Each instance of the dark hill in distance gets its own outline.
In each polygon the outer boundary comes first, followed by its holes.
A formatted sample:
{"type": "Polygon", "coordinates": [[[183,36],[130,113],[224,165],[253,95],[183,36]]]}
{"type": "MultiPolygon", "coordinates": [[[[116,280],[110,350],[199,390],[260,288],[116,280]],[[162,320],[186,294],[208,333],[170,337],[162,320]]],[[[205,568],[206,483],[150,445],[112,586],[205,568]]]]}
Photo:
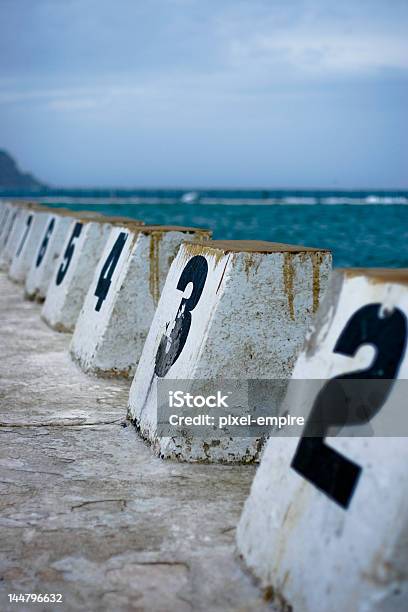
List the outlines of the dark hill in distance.
{"type": "Polygon", "coordinates": [[[18,167],[14,159],[4,150],[0,150],[0,189],[33,189],[44,188],[46,185],[38,180],[30,174],[22,172],[18,167]]]}

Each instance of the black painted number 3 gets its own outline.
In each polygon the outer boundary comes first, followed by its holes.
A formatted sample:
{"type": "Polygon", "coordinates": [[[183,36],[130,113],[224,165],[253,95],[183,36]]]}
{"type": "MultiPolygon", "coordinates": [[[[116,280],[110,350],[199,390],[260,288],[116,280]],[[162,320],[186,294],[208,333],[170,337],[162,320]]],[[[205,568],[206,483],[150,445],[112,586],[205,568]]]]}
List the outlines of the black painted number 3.
{"type": "Polygon", "coordinates": [[[299,443],[291,465],[293,469],[323,492],[331,499],[342,507],[348,508],[363,468],[325,444],[324,440],[331,426],[360,425],[366,424],[378,413],[388,397],[398,373],[405,352],[407,336],[407,319],[400,309],[396,308],[390,313],[382,312],[382,304],[374,303],[362,307],[352,315],[340,335],[334,348],[334,353],[353,357],[361,346],[368,344],[373,345],[376,350],[375,356],[369,368],[341,375],[329,380],[317,395],[302,437],[299,443]],[[366,381],[375,379],[384,380],[379,386],[370,386],[366,381]],[[357,410],[349,410],[353,404],[351,393],[356,395],[358,399],[356,403],[357,410]],[[346,393],[347,384],[341,383],[344,379],[358,381],[348,386],[350,393],[346,393]]]}
{"type": "Polygon", "coordinates": [[[74,253],[75,247],[75,242],[79,237],[82,231],[83,224],[79,222],[76,222],[63,257],[64,260],[59,269],[57,273],[56,280],[56,285],[59,286],[63,281],[70,265],[74,253]]]}
{"type": "Polygon", "coordinates": [[[40,266],[46,252],[50,238],[53,232],[55,224],[55,218],[52,218],[47,228],[39,250],[36,261],[36,265],[37,269],[40,266]]]}
{"type": "Polygon", "coordinates": [[[184,292],[188,284],[192,282],[193,288],[189,298],[182,298],[170,336],[164,334],[161,339],[156,355],[155,362],[155,374],[159,377],[164,377],[180,355],[187,340],[192,320],[191,313],[196,306],[201,297],[208,273],[208,264],[206,258],[200,255],[192,257],[183,270],[177,285],[178,290],[184,292]]]}
{"type": "Polygon", "coordinates": [[[113,246],[102,268],[94,294],[98,299],[94,310],[99,312],[108,293],[112,281],[111,280],[121,254],[128,236],[125,232],[121,232],[118,237],[113,246]]]}

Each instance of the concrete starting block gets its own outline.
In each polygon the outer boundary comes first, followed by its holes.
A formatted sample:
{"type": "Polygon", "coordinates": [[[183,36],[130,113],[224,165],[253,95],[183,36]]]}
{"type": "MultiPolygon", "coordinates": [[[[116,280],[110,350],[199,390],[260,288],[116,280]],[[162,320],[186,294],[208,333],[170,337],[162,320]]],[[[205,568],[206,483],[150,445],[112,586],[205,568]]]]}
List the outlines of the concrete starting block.
{"type": "Polygon", "coordinates": [[[8,201],[0,201],[0,238],[3,231],[5,222],[6,222],[9,210],[10,204],[8,201]]]}
{"type": "Polygon", "coordinates": [[[100,375],[117,375],[128,376],[134,373],[144,345],[171,262],[176,255],[181,243],[186,240],[204,240],[210,237],[210,231],[196,228],[172,226],[136,226],[129,224],[113,228],[98,265],[76,325],[70,349],[73,359],[77,361],[85,371],[90,371],[100,375]]]}
{"type": "MultiPolygon", "coordinates": [[[[17,249],[20,243],[20,238],[26,229],[27,215],[33,211],[46,212],[51,210],[42,206],[35,202],[23,201],[14,201],[7,204],[8,213],[4,218],[3,226],[0,237],[0,270],[8,270],[17,249]]],[[[29,231],[26,235],[27,240],[29,231]]]]}
{"type": "Polygon", "coordinates": [[[304,431],[294,437],[273,437],[268,441],[237,531],[238,548],[247,565],[271,597],[286,610],[350,610],[358,612],[386,612],[408,610],[408,442],[405,423],[408,368],[407,344],[408,324],[408,270],[372,270],[336,270],[296,365],[283,408],[306,413],[304,431]],[[312,393],[314,379],[323,379],[318,393],[312,393]]]}
{"type": "MultiPolygon", "coordinates": [[[[2,229],[0,231],[0,269],[4,270],[8,270],[15,254],[20,244],[20,237],[25,236],[25,243],[29,238],[31,231],[31,221],[28,220],[28,216],[34,213],[56,213],[55,209],[51,209],[36,202],[22,201],[14,201],[8,203],[6,212],[3,219],[2,229]],[[27,222],[30,226],[27,232],[27,222]]],[[[69,212],[64,209],[59,209],[57,214],[65,214],[69,212]]]]}
{"type": "Polygon", "coordinates": [[[49,215],[47,210],[42,211],[29,208],[26,210],[26,214],[20,226],[21,230],[13,256],[10,264],[9,277],[16,282],[24,282],[33,260],[36,253],[37,247],[46,226],[49,215]]]}
{"type": "Polygon", "coordinates": [[[3,230],[0,239],[0,269],[4,271],[8,269],[14,253],[17,240],[19,236],[19,232],[22,227],[22,223],[27,213],[26,209],[20,206],[10,204],[8,210],[8,215],[4,222],[3,230]]]}
{"type": "Polygon", "coordinates": [[[0,213],[0,253],[3,247],[3,239],[8,223],[9,218],[12,210],[12,205],[8,202],[3,202],[2,207],[0,213]]]}
{"type": "Polygon", "coordinates": [[[295,359],[300,349],[312,314],[316,311],[331,268],[331,255],[328,251],[266,242],[242,241],[212,241],[207,243],[183,245],[171,267],[149,332],[130,392],[129,415],[145,438],[151,442],[156,452],[162,457],[193,461],[199,460],[236,462],[258,460],[261,445],[259,439],[224,435],[219,431],[214,431],[203,437],[192,437],[187,434],[179,437],[158,435],[157,407],[158,381],[285,379],[290,377],[295,359]]]}
{"type": "Polygon", "coordinates": [[[31,299],[36,298],[41,301],[45,300],[49,284],[55,268],[56,262],[60,256],[69,229],[74,219],[79,217],[73,211],[56,210],[54,214],[50,214],[47,219],[42,237],[38,243],[26,280],[25,289],[25,296],[31,299]]]}
{"type": "MultiPolygon", "coordinates": [[[[113,226],[122,223],[121,219],[97,215],[90,217],[83,217],[81,212],[81,217],[71,222],[59,257],[56,262],[53,275],[50,282],[42,311],[42,317],[45,322],[57,331],[66,332],[73,331],[96,268],[113,226]]],[[[134,220],[134,226],[143,225],[143,222],[134,220]]]]}

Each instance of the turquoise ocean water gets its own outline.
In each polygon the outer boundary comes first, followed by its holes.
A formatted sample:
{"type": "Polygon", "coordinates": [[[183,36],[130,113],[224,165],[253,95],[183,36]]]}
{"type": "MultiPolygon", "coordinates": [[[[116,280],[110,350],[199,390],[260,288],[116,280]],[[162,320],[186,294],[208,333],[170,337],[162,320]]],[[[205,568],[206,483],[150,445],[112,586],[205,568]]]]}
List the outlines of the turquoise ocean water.
{"type": "Polygon", "coordinates": [[[264,240],[329,248],[333,251],[335,266],[408,267],[408,191],[391,192],[355,191],[265,191],[202,190],[198,191],[172,190],[48,190],[41,193],[3,192],[0,197],[27,198],[55,206],[99,211],[111,215],[127,216],[143,220],[148,224],[171,224],[212,228],[214,239],[241,239],[264,240]]]}

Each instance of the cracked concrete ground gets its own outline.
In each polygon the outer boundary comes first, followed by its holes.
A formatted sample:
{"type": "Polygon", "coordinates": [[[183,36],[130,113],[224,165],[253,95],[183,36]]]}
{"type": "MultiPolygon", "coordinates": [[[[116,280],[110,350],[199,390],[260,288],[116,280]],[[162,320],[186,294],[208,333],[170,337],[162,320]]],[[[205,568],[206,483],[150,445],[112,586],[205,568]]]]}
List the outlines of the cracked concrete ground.
{"type": "Polygon", "coordinates": [[[70,360],[67,349],[71,337],[51,331],[40,319],[40,306],[23,300],[23,290],[0,273],[0,321],[1,331],[0,400],[0,610],[138,610],[183,612],[193,610],[270,610],[261,593],[241,568],[235,556],[235,528],[254,473],[254,466],[193,465],[164,462],[156,458],[125,419],[129,382],[91,378],[82,373],[70,360]],[[8,604],[8,593],[62,593],[63,604],[8,604]]]}

